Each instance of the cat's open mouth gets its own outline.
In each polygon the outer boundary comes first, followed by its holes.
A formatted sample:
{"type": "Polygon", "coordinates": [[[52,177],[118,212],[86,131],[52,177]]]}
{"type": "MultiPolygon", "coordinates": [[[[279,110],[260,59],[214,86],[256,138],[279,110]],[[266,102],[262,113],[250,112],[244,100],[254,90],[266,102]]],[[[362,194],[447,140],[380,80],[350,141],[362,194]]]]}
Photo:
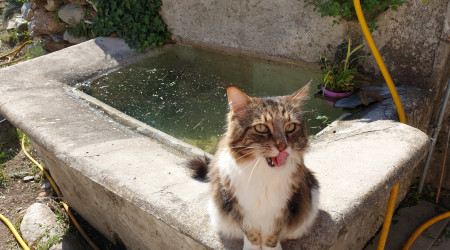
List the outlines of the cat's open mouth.
{"type": "Polygon", "coordinates": [[[283,151],[284,152],[279,152],[279,154],[275,157],[265,157],[266,161],[270,167],[278,167],[282,166],[285,162],[287,158],[289,155],[287,152],[283,151]]]}
{"type": "Polygon", "coordinates": [[[275,165],[272,160],[272,158],[275,158],[273,157],[269,157],[265,158],[267,162],[270,167],[275,167],[275,165]]]}

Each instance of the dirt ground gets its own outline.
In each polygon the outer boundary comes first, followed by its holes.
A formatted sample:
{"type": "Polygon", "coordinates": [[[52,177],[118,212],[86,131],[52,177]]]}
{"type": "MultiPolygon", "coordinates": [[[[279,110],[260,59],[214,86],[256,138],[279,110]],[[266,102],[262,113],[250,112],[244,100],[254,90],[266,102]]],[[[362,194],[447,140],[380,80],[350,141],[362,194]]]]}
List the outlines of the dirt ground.
{"type": "MultiPolygon", "coordinates": [[[[43,191],[42,186],[44,182],[41,174],[32,169],[32,165],[20,148],[20,144],[18,140],[17,141],[1,146],[0,153],[5,152],[4,157],[0,158],[0,163],[1,171],[3,175],[3,179],[0,184],[0,213],[10,220],[13,225],[18,229],[26,209],[32,204],[36,202],[35,200],[38,194],[43,191]],[[36,176],[37,181],[24,182],[22,178],[29,175],[36,176]],[[7,177],[12,175],[14,177],[7,177]]],[[[0,249],[20,249],[15,239],[7,227],[2,225],[0,228],[0,249]]]]}
{"type": "MultiPolygon", "coordinates": [[[[87,249],[91,249],[74,226],[70,221],[66,213],[58,203],[60,201],[55,194],[45,188],[46,179],[41,172],[26,156],[21,148],[21,143],[18,137],[17,139],[7,144],[0,145],[0,213],[4,215],[14,226],[20,232],[20,224],[26,210],[29,206],[38,201],[47,205],[57,214],[61,215],[67,230],[63,237],[68,236],[77,240],[87,249]],[[33,180],[29,181],[24,181],[24,176],[34,176],[33,180]]],[[[100,249],[124,249],[124,246],[115,246],[73,211],[72,211],[83,229],[100,249]]],[[[22,249],[19,245],[6,225],[0,224],[0,249],[22,249]]],[[[38,162],[43,163],[41,161],[30,145],[26,145],[27,150],[38,162]]],[[[45,250],[51,246],[31,246],[32,249],[38,249],[45,250]]]]}

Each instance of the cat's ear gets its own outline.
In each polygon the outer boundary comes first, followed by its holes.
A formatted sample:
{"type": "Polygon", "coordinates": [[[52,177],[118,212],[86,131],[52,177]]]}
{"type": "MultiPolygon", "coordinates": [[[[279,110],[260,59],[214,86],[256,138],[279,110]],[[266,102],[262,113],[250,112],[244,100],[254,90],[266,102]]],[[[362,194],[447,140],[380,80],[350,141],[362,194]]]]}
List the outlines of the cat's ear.
{"type": "Polygon", "coordinates": [[[228,102],[231,111],[236,114],[237,113],[242,110],[247,108],[250,98],[243,91],[236,87],[232,86],[227,86],[227,90],[228,102]]]}
{"type": "Polygon", "coordinates": [[[294,100],[301,101],[305,101],[309,99],[309,91],[312,80],[311,80],[304,86],[301,89],[290,95],[288,97],[294,100]]]}

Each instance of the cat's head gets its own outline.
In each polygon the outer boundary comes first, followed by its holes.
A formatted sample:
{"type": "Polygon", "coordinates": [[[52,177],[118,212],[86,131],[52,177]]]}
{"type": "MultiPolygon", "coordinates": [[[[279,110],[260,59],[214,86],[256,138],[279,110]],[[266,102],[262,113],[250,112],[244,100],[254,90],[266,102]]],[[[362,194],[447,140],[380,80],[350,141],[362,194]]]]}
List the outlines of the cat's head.
{"type": "Polygon", "coordinates": [[[228,100],[230,111],[228,115],[228,128],[225,136],[227,145],[236,161],[254,160],[258,158],[264,159],[269,167],[282,167],[286,160],[290,157],[295,157],[300,160],[303,153],[307,146],[308,140],[305,122],[303,116],[302,103],[309,98],[308,92],[310,83],[304,87],[291,95],[286,96],[268,97],[260,98],[247,96],[244,92],[236,87],[232,86],[227,87],[228,100]]]}

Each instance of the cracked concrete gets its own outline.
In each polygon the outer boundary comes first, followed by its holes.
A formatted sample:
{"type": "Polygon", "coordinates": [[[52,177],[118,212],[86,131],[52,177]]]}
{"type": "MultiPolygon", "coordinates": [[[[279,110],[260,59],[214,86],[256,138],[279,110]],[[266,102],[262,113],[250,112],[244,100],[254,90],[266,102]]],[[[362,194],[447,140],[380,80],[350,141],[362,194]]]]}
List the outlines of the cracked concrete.
{"type": "MultiPolygon", "coordinates": [[[[206,208],[208,197],[208,184],[192,179],[182,164],[193,154],[204,153],[188,145],[182,145],[178,151],[171,146],[180,144],[169,136],[121,114],[109,107],[107,115],[94,109],[67,90],[67,85],[99,74],[152,54],[138,55],[128,48],[122,40],[111,38],[98,38],[81,44],[0,70],[0,113],[32,139],[69,205],[112,241],[121,241],[130,249],[237,249],[242,247],[241,241],[223,239],[211,229],[206,208]],[[158,135],[159,141],[142,135],[139,131],[149,131],[158,135]],[[123,125],[116,123],[112,119],[128,119],[123,125]]],[[[361,249],[375,233],[382,222],[390,190],[398,181],[402,183],[399,200],[404,197],[415,168],[427,151],[428,137],[418,129],[396,122],[394,117],[385,117],[385,109],[394,110],[391,100],[386,100],[380,105],[374,105],[366,111],[348,117],[334,124],[317,139],[313,141],[305,160],[308,167],[315,171],[321,186],[320,208],[319,215],[311,232],[299,240],[283,242],[284,249],[361,249]]]]}

